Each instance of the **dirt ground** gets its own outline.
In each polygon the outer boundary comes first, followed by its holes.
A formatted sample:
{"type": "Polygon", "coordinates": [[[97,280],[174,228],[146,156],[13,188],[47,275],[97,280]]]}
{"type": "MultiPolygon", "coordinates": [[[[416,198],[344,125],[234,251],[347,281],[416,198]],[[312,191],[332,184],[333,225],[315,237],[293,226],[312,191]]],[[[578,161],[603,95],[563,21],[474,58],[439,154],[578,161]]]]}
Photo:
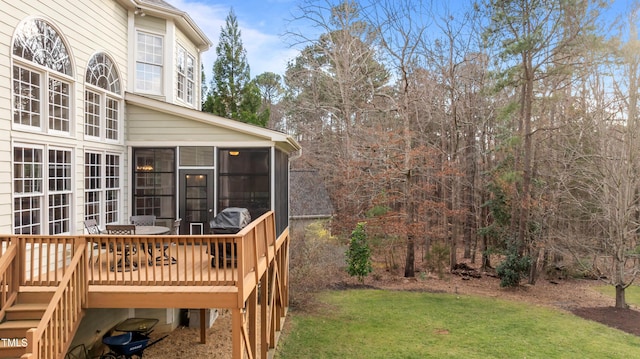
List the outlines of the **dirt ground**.
{"type": "MultiPolygon", "coordinates": [[[[365,282],[366,287],[396,290],[406,290],[451,293],[466,295],[477,295],[531,303],[532,305],[553,307],[568,311],[587,319],[597,321],[609,326],[640,336],[640,312],[638,308],[622,309],[614,309],[615,300],[596,291],[593,287],[602,285],[602,282],[591,280],[577,280],[573,279],[552,281],[541,279],[534,285],[526,285],[513,289],[500,288],[499,279],[483,273],[480,278],[472,278],[449,274],[440,279],[435,276],[417,273],[415,278],[407,279],[398,274],[383,272],[367,278],[365,282]]],[[[223,310],[214,324],[207,332],[207,344],[200,344],[199,328],[178,328],[165,339],[145,350],[144,357],[148,359],[206,358],[223,359],[231,358],[231,313],[223,310]]],[[[345,278],[336,284],[336,288],[361,287],[352,278],[345,278]]]]}

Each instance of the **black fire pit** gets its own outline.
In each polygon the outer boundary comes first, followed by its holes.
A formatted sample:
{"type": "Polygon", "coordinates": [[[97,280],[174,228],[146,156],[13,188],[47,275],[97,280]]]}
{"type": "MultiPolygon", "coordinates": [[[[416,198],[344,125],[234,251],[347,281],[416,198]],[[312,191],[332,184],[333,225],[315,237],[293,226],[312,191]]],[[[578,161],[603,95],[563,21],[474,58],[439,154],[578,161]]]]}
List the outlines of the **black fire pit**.
{"type": "MultiPolygon", "coordinates": [[[[230,207],[225,209],[224,209],[210,221],[210,226],[212,234],[234,234],[238,232],[248,225],[251,221],[251,216],[247,208],[230,207]]],[[[212,256],[211,263],[212,267],[218,266],[220,268],[224,267],[225,261],[235,263],[236,251],[236,245],[231,243],[218,243],[218,246],[211,244],[210,253],[212,256]]]]}

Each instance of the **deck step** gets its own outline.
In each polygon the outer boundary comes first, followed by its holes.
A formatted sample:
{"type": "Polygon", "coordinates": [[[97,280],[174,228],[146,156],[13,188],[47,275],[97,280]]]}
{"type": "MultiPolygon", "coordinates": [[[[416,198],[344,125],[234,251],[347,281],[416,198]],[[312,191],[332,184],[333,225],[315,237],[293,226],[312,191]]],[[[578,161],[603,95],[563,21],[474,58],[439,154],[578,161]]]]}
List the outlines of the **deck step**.
{"type": "Polygon", "coordinates": [[[38,326],[56,289],[55,287],[41,286],[21,286],[16,301],[12,306],[6,309],[5,317],[0,325],[0,359],[19,358],[25,353],[27,344],[26,339],[26,334],[29,329],[34,328],[38,326]]]}
{"type": "Polygon", "coordinates": [[[57,288],[49,286],[23,286],[19,288],[17,302],[20,303],[49,303],[51,300],[57,288]]]}
{"type": "Polygon", "coordinates": [[[25,338],[17,338],[15,339],[9,339],[0,341],[0,359],[19,359],[26,351],[26,347],[27,343],[25,338]]]}
{"type": "Polygon", "coordinates": [[[7,321],[24,320],[40,320],[43,316],[47,308],[48,304],[46,303],[18,303],[6,309],[6,314],[5,318],[7,321]]]}
{"type": "Polygon", "coordinates": [[[18,339],[20,340],[26,338],[26,333],[28,329],[35,328],[39,325],[40,321],[38,320],[14,320],[10,321],[6,321],[0,324],[0,338],[11,339],[18,339]]]}

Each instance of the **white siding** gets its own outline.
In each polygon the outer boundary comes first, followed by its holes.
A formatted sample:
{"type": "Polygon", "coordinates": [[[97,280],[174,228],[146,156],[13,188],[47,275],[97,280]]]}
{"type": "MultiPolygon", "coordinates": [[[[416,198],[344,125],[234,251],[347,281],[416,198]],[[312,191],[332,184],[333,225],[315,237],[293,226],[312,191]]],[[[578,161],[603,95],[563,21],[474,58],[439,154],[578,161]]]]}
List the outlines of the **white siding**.
{"type": "Polygon", "coordinates": [[[166,20],[162,19],[148,15],[143,17],[141,16],[136,16],[135,21],[135,26],[139,29],[148,31],[159,34],[166,34],[166,20]]]}
{"type": "Polygon", "coordinates": [[[10,59],[8,55],[11,53],[10,47],[11,41],[15,26],[19,20],[14,13],[18,11],[15,2],[11,4],[7,4],[3,2],[1,5],[3,9],[0,18],[0,233],[12,233],[11,198],[12,189],[11,178],[11,146],[10,142],[11,114],[11,103],[10,90],[11,80],[10,59]],[[5,15],[4,11],[9,11],[5,15]]]}
{"type": "MultiPolygon", "coordinates": [[[[12,233],[13,224],[12,207],[12,144],[16,142],[40,144],[54,144],[74,150],[74,194],[73,203],[75,232],[80,232],[84,209],[84,168],[83,164],[84,102],[84,81],[87,61],[97,52],[107,52],[117,64],[120,77],[122,91],[126,88],[128,72],[127,67],[128,24],[127,19],[128,11],[114,1],[92,0],[81,1],[69,0],[25,1],[0,0],[0,233],[12,233]],[[32,16],[42,18],[51,23],[66,43],[72,62],[74,84],[72,96],[72,133],[70,137],[58,136],[49,136],[21,131],[12,131],[11,104],[12,99],[11,80],[11,46],[14,32],[20,21],[32,16]]],[[[98,143],[91,143],[94,147],[114,149],[114,145],[105,145],[98,143]]],[[[123,144],[115,147],[126,158],[126,148],[123,144]]],[[[123,180],[127,178],[123,172],[123,180]]]]}
{"type": "Polygon", "coordinates": [[[171,142],[175,143],[188,141],[195,142],[205,142],[211,145],[219,145],[223,143],[238,143],[245,142],[254,144],[258,141],[265,141],[264,138],[247,134],[239,133],[230,129],[223,128],[202,122],[182,118],[135,106],[128,105],[127,110],[127,132],[128,134],[127,141],[134,142],[144,141],[155,142],[171,142]]]}

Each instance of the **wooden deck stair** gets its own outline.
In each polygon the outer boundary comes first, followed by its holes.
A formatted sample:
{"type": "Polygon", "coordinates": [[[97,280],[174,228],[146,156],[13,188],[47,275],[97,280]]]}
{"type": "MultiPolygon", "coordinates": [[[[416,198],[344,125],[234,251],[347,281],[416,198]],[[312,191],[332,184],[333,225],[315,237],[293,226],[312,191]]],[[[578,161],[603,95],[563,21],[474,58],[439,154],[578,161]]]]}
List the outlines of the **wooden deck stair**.
{"type": "Polygon", "coordinates": [[[54,288],[50,287],[24,287],[19,291],[16,302],[10,307],[6,309],[5,316],[0,324],[0,359],[18,358],[25,353],[26,347],[26,334],[29,329],[36,328],[45,312],[52,297],[54,288]]]}

